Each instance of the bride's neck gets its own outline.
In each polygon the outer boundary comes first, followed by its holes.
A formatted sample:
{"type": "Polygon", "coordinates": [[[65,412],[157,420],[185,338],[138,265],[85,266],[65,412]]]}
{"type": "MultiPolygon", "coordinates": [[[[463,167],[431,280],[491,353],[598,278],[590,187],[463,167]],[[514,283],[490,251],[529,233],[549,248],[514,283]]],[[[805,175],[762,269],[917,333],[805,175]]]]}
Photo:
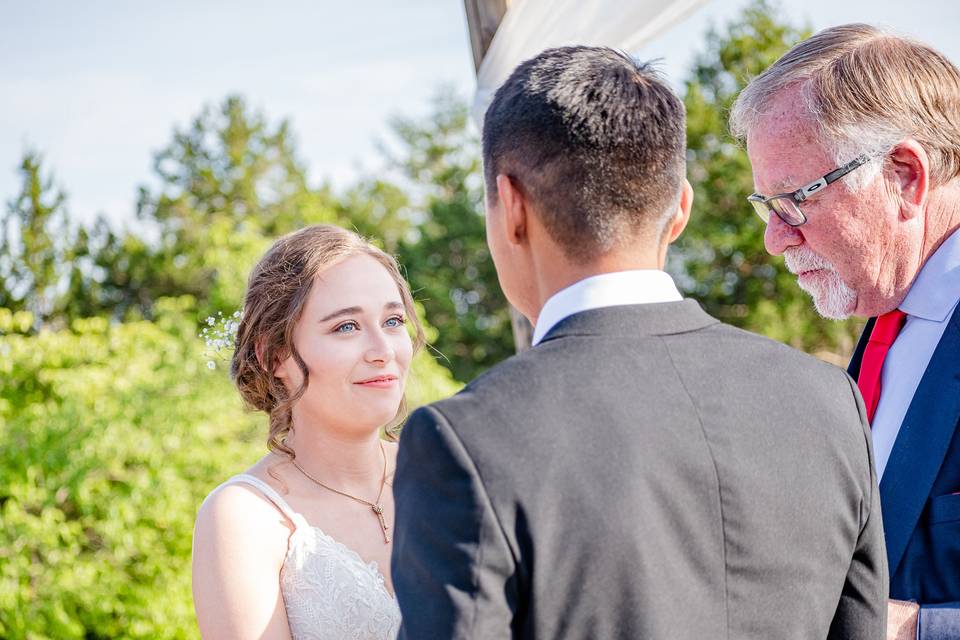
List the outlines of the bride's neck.
{"type": "Polygon", "coordinates": [[[378,487],[383,477],[384,461],[379,430],[360,436],[342,434],[306,425],[292,431],[286,440],[286,445],[296,453],[295,460],[305,471],[315,478],[338,489],[348,491],[352,488],[358,490],[365,490],[371,487],[378,487]]]}

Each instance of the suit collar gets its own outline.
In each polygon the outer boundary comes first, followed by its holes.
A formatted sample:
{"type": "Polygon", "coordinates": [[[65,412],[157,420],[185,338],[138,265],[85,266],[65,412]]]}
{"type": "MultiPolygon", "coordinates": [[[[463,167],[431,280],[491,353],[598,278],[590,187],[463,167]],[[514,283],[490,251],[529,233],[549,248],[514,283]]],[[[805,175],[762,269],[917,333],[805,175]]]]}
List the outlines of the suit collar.
{"type": "Polygon", "coordinates": [[[646,269],[604,273],[585,278],[557,292],[547,300],[540,312],[533,334],[532,342],[534,346],[540,342],[552,328],[566,317],[584,311],[612,306],[630,305],[679,301],[682,297],[670,275],[661,270],[646,269]]]}
{"type": "Polygon", "coordinates": [[[565,318],[555,325],[542,340],[541,344],[564,337],[594,335],[636,337],[677,334],[698,330],[720,322],[706,313],[695,300],[686,299],[681,301],[644,304],[613,306],[579,312],[565,318]]]}
{"type": "Polygon", "coordinates": [[[848,374],[855,380],[859,380],[859,374],[863,356],[870,335],[876,322],[876,318],[871,316],[867,321],[861,333],[859,340],[847,369],[848,374]]]}
{"type": "Polygon", "coordinates": [[[960,305],[954,312],[919,384],[901,426],[880,485],[880,491],[890,575],[894,576],[926,503],[960,419],[960,305]]]}

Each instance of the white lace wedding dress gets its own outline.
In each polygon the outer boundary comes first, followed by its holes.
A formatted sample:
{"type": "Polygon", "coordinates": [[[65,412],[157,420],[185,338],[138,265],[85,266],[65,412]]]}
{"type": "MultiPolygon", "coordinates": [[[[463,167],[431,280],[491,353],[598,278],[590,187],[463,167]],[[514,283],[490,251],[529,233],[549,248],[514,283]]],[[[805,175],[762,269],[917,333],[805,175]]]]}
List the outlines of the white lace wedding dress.
{"type": "Polygon", "coordinates": [[[292,637],[296,640],[395,640],[400,624],[400,611],[396,600],[388,591],[376,563],[365,563],[357,553],[306,522],[303,516],[293,510],[274,489],[260,479],[248,474],[240,474],[229,479],[222,486],[238,483],[252,485],[273,503],[296,527],[290,538],[288,550],[280,576],[280,584],[292,637]]]}

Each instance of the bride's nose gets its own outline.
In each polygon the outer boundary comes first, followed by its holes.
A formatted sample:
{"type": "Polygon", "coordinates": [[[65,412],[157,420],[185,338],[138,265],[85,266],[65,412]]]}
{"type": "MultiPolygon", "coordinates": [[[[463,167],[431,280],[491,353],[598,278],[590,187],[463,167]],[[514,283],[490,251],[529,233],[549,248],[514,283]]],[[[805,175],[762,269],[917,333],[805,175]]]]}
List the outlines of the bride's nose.
{"type": "Polygon", "coordinates": [[[388,364],[395,356],[395,352],[388,336],[383,331],[373,331],[368,333],[369,338],[369,342],[364,356],[366,361],[373,364],[388,364]]]}

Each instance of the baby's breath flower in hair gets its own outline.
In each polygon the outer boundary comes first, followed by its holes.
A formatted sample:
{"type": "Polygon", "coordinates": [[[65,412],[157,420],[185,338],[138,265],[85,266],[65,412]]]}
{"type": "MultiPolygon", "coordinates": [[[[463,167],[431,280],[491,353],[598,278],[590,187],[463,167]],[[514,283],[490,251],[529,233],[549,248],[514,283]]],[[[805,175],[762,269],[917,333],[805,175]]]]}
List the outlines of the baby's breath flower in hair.
{"type": "Polygon", "coordinates": [[[235,346],[237,332],[242,313],[238,310],[229,316],[224,316],[222,312],[218,312],[216,316],[208,316],[205,321],[205,325],[201,330],[199,335],[204,340],[207,350],[204,355],[207,360],[206,367],[212,370],[216,368],[216,360],[229,361],[235,346]]]}

